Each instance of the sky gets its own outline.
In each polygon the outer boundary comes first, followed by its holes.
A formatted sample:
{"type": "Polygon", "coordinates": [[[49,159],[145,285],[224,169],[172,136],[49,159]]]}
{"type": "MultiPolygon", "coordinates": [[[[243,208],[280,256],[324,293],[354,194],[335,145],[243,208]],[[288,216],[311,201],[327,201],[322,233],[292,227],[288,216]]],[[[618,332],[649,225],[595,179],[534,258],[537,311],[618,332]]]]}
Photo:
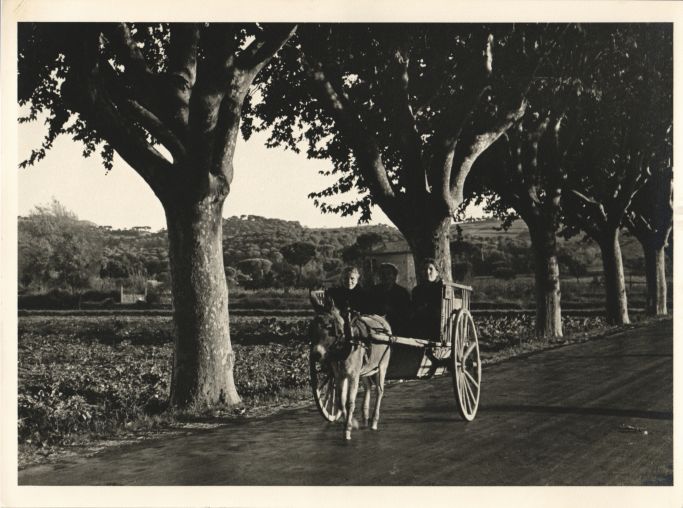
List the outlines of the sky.
{"type": "MultiPolygon", "coordinates": [[[[107,174],[97,154],[87,158],[82,157],[82,144],[62,135],[43,159],[34,166],[18,170],[18,215],[26,215],[38,205],[45,205],[55,198],[82,219],[117,228],[129,228],[135,226],[149,226],[155,231],[165,227],[164,211],[157,198],[138,174],[116,155],[113,170],[107,174]]],[[[297,221],[307,227],[336,227],[357,225],[358,217],[342,217],[331,214],[322,214],[307,196],[310,192],[322,190],[335,181],[335,177],[319,175],[319,169],[331,170],[331,163],[324,161],[307,159],[305,155],[277,148],[265,148],[266,133],[258,133],[247,142],[239,139],[234,160],[235,172],[230,194],[224,206],[224,217],[239,215],[253,215],[297,221]]],[[[47,127],[40,121],[18,126],[19,161],[25,159],[32,149],[40,145],[47,127]]],[[[372,224],[391,224],[381,210],[374,208],[372,224]]]]}

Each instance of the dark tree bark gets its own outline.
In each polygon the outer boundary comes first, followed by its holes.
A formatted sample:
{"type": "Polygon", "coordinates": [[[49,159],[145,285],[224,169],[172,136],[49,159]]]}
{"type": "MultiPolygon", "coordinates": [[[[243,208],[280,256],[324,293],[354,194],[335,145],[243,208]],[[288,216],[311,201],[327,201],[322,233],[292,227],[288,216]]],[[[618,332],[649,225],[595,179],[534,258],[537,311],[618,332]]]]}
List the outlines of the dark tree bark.
{"type": "Polygon", "coordinates": [[[418,282],[423,282],[426,278],[421,268],[426,259],[434,259],[442,278],[446,282],[452,282],[450,242],[450,227],[451,221],[450,217],[442,218],[435,217],[433,221],[421,220],[415,220],[400,228],[412,251],[418,282]]]}
{"type": "Polygon", "coordinates": [[[540,338],[559,337],[563,335],[562,329],[561,306],[560,275],[557,257],[557,244],[555,228],[544,227],[540,225],[531,225],[527,222],[530,232],[532,247],[534,254],[534,265],[536,300],[536,335],[540,338]]]}

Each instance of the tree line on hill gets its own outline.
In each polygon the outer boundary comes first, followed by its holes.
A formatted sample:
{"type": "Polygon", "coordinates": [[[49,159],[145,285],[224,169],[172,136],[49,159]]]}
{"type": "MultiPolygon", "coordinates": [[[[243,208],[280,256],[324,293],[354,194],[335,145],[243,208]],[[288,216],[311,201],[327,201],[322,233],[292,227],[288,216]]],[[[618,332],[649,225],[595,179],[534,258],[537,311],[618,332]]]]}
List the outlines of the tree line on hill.
{"type": "MultiPolygon", "coordinates": [[[[143,293],[147,285],[149,302],[158,302],[158,294],[171,291],[166,231],[153,232],[147,227],[116,229],[82,220],[56,200],[37,207],[27,216],[18,218],[18,272],[19,292],[23,295],[44,293],[55,290],[63,290],[96,301],[115,294],[123,287],[129,292],[143,293]]],[[[249,215],[223,219],[225,278],[232,288],[254,289],[319,287],[335,284],[342,268],[345,264],[363,265],[363,259],[376,249],[401,240],[401,235],[396,229],[386,226],[361,226],[345,228],[306,228],[295,222],[249,215]]],[[[477,221],[477,231],[486,223],[487,235],[480,235],[466,224],[454,226],[452,266],[455,279],[469,284],[474,276],[490,276],[509,280],[519,275],[533,273],[534,265],[528,232],[523,229],[511,237],[497,232],[498,219],[477,221]]],[[[577,278],[585,276],[600,260],[599,250],[594,243],[571,241],[560,248],[558,259],[563,272],[577,278]]],[[[628,245],[627,267],[632,274],[644,275],[645,258],[628,245]]],[[[375,281],[362,281],[367,285],[375,281]]]]}
{"type": "MultiPolygon", "coordinates": [[[[538,336],[561,336],[559,235],[588,235],[600,249],[607,316],[612,323],[629,322],[619,231],[628,227],[643,246],[650,312],[666,313],[665,250],[671,231],[673,24],[485,23],[374,24],[152,23],[26,23],[19,26],[19,101],[28,111],[22,122],[47,114],[48,132],[43,142],[22,165],[37,164],[61,133],[83,143],[85,156],[100,151],[105,168],[111,169],[115,152],[140,175],[160,201],[166,214],[170,276],[175,305],[176,346],[171,393],[174,405],[195,407],[239,402],[231,369],[234,361],[227,318],[228,296],[224,274],[222,208],[231,188],[236,137],[268,130],[268,146],[281,146],[332,162],[336,183],[310,196],[323,213],[357,214],[369,220],[373,205],[380,207],[407,242],[417,265],[433,257],[447,281],[451,278],[451,223],[469,200],[483,200],[505,222],[518,215],[529,229],[534,262],[538,336]],[[351,191],[357,197],[329,202],[331,197],[351,191]]],[[[308,247],[289,250],[300,283],[308,247]]],[[[261,274],[268,264],[253,262],[251,268],[261,274]]]]}

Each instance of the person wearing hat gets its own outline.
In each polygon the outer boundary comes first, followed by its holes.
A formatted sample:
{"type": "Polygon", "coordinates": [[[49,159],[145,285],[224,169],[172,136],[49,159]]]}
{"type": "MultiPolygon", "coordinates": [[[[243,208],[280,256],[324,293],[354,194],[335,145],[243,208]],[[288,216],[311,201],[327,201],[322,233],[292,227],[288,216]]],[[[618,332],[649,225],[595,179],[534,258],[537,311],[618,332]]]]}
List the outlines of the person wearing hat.
{"type": "Polygon", "coordinates": [[[394,335],[405,336],[408,332],[407,328],[408,320],[410,313],[410,295],[407,289],[397,283],[398,272],[398,268],[394,265],[390,263],[382,263],[379,268],[379,283],[371,288],[370,292],[370,301],[373,312],[386,318],[392,329],[394,335]]]}

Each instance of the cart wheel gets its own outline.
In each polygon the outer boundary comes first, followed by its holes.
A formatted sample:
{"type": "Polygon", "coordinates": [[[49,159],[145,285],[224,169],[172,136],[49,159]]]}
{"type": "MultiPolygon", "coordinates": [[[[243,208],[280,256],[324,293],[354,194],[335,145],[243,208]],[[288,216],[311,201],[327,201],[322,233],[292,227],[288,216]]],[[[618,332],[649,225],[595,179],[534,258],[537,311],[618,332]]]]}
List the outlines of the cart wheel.
{"type": "Polygon", "coordinates": [[[465,420],[472,421],[476,415],[480,398],[481,376],[481,364],[476,329],[470,312],[463,308],[459,313],[451,328],[451,340],[452,344],[451,363],[452,376],[458,411],[465,420]]]}
{"type": "Polygon", "coordinates": [[[328,362],[319,362],[315,361],[309,357],[310,375],[310,381],[315,402],[318,409],[322,416],[328,421],[332,422],[337,420],[341,414],[333,372],[328,362]]]}

